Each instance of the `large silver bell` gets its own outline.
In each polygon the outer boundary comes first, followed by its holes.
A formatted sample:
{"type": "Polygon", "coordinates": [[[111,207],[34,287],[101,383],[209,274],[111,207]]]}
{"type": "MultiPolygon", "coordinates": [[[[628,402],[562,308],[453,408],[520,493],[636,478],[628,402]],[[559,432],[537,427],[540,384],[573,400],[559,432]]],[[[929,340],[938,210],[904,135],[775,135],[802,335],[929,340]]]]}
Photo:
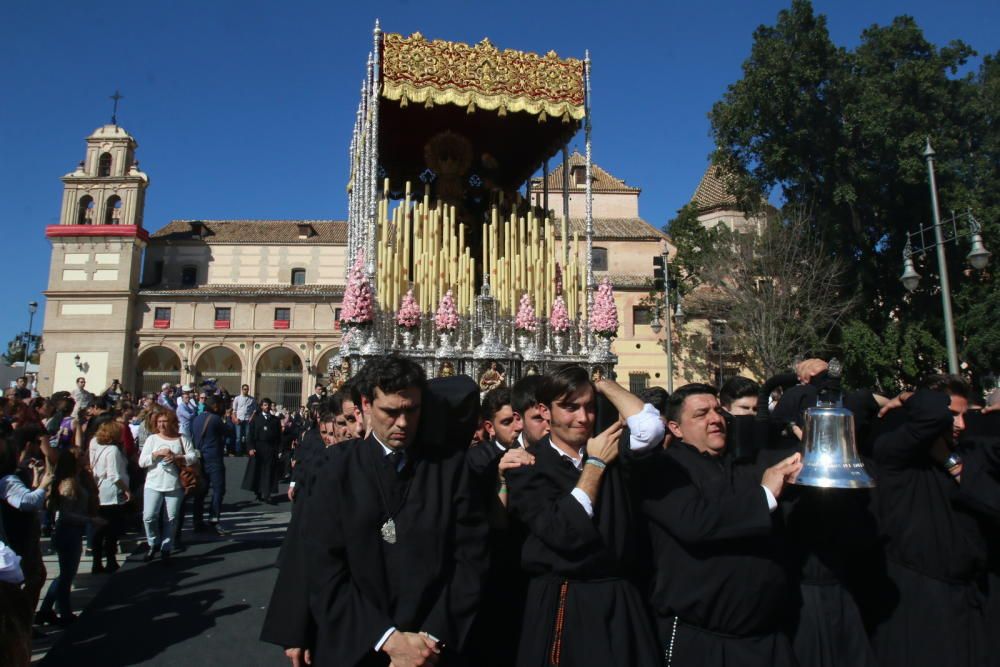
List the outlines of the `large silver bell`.
{"type": "Polygon", "coordinates": [[[853,412],[842,407],[812,407],[805,410],[805,426],[803,436],[803,467],[795,482],[799,485],[827,488],[873,488],[876,482],[868,473],[858,454],[856,445],[853,412]]]}

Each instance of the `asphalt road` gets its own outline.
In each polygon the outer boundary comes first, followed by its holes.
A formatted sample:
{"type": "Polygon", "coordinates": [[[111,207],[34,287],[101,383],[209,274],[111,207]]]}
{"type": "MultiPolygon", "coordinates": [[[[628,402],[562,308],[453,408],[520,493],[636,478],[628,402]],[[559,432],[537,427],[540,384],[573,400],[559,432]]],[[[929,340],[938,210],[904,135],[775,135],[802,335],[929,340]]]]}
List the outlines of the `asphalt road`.
{"type": "MultiPolygon", "coordinates": [[[[132,554],[117,573],[100,577],[103,582],[76,622],[61,634],[38,664],[47,667],[142,665],[149,666],[225,666],[288,665],[281,649],[257,640],[277,571],[274,566],[289,517],[288,501],[274,507],[255,502],[252,494],[239,489],[247,459],[226,458],[227,484],[222,523],[232,533],[226,537],[190,532],[190,516],[184,531],[186,552],[175,555],[167,566],[158,559],[148,564],[141,563],[141,554],[132,554]]],[[[89,572],[90,564],[85,558],[80,572],[89,572]]]]}

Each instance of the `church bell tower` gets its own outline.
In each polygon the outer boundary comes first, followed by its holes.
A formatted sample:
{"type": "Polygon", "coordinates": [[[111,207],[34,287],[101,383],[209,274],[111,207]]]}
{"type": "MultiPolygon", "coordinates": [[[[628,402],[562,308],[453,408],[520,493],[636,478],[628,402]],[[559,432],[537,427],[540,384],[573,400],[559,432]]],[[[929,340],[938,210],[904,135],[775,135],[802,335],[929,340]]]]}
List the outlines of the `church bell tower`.
{"type": "Polygon", "coordinates": [[[87,390],[96,394],[103,391],[113,379],[121,379],[127,388],[134,374],[132,337],[133,315],[139,283],[142,253],[148,241],[148,233],[143,227],[145,192],[150,182],[135,158],[137,141],[114,121],[97,129],[86,140],[86,153],[76,170],[62,177],[64,185],[59,225],[47,226],[46,235],[52,245],[52,251],[43,334],[44,351],[40,362],[39,389],[43,395],[62,390],[73,390],[78,377],[87,378],[87,390]]]}

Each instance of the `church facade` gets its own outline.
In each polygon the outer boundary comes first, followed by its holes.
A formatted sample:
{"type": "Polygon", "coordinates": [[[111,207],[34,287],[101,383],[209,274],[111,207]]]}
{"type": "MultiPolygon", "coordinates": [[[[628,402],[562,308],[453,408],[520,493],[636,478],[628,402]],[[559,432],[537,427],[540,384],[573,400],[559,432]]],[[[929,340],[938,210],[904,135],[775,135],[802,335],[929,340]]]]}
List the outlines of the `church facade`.
{"type": "MultiPolygon", "coordinates": [[[[211,378],[234,394],[246,383],[256,397],[268,396],[287,409],[300,405],[318,381],[326,383],[331,361],[340,346],[339,311],[345,282],[346,222],[334,220],[174,220],[151,234],[142,218],[149,177],[138,168],[136,140],[118,125],[105,125],[86,138],[86,156],[75,171],[63,177],[64,191],[59,224],[45,228],[52,248],[38,389],[44,394],[73,389],[77,377],[86,377],[89,391],[101,391],[115,378],[133,392],[153,393],[164,383],[199,383],[211,378]]],[[[594,266],[597,281],[607,277],[615,287],[621,329],[612,349],[618,355],[617,380],[634,391],[653,385],[666,386],[666,360],[661,338],[650,329],[651,312],[644,302],[650,295],[653,257],[660,254],[667,236],[638,216],[639,191],[598,167],[594,171],[594,266]]],[[[583,235],[583,183],[580,179],[582,157],[575,153],[569,160],[570,229],[583,235]]],[[[561,166],[548,175],[550,207],[558,211],[564,190],[561,166]]],[[[540,180],[530,186],[533,199],[543,196],[540,180]]]]}

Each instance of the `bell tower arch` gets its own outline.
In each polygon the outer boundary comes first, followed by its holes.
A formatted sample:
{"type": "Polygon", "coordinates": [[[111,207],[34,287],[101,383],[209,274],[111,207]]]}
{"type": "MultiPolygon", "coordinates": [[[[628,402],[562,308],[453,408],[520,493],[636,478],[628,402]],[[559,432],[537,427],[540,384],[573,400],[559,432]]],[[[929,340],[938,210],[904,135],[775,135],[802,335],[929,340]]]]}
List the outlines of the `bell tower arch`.
{"type": "Polygon", "coordinates": [[[88,391],[102,392],[113,379],[120,379],[127,388],[134,377],[133,321],[139,283],[142,254],[150,236],[143,226],[145,194],[150,181],[136,160],[137,141],[113,119],[112,123],[99,128],[86,138],[86,150],[83,159],[74,171],[62,177],[63,194],[59,224],[47,226],[46,231],[52,250],[43,333],[45,345],[40,364],[39,387],[43,394],[73,389],[77,377],[86,377],[88,391]]]}

